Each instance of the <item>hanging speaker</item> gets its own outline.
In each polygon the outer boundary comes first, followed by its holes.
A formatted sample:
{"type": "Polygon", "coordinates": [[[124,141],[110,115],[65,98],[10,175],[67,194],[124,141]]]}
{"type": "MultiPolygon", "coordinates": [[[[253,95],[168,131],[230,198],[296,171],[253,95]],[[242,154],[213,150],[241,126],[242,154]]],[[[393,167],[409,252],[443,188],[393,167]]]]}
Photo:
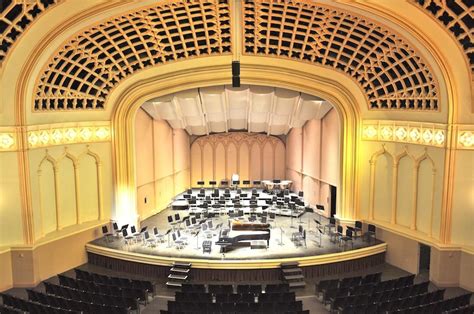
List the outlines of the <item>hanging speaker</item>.
{"type": "Polygon", "coordinates": [[[232,87],[240,87],[240,62],[238,61],[233,61],[232,64],[232,87]]]}
{"type": "Polygon", "coordinates": [[[240,76],[233,76],[232,79],[232,87],[240,87],[240,76]]]}
{"type": "Polygon", "coordinates": [[[240,76],[240,62],[238,61],[233,61],[232,64],[232,76],[240,76]]]}

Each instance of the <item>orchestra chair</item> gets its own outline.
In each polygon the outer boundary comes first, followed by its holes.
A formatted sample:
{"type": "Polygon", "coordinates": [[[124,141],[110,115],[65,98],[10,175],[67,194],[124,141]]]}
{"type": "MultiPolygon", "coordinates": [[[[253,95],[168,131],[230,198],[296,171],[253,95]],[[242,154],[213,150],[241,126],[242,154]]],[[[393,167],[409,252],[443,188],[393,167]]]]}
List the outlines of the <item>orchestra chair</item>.
{"type": "Polygon", "coordinates": [[[157,241],[161,243],[165,242],[164,235],[160,234],[158,228],[155,226],[153,229],[153,233],[156,240],[157,241]]]}
{"type": "Polygon", "coordinates": [[[358,232],[360,232],[362,236],[362,228],[363,226],[361,221],[355,221],[355,227],[353,228],[354,230],[354,237],[356,240],[358,236],[358,232]]]}
{"type": "Polygon", "coordinates": [[[229,181],[227,180],[221,180],[220,183],[221,187],[228,187],[229,185],[229,181]]]}
{"type": "Polygon", "coordinates": [[[188,243],[188,238],[186,236],[182,235],[180,230],[177,230],[177,235],[179,239],[179,240],[183,241],[183,242],[186,246],[188,243]]]}
{"type": "Polygon", "coordinates": [[[375,242],[376,239],[376,226],[372,224],[369,224],[368,226],[368,230],[366,234],[367,240],[369,243],[370,245],[372,237],[373,238],[375,242]]]}
{"type": "Polygon", "coordinates": [[[333,234],[335,238],[334,237],[334,242],[338,242],[339,245],[341,245],[341,241],[343,236],[343,227],[342,225],[338,225],[336,229],[336,232],[333,234]]]}
{"type": "Polygon", "coordinates": [[[303,198],[304,196],[304,192],[303,191],[299,191],[298,193],[298,197],[303,198]]]}
{"type": "Polygon", "coordinates": [[[121,229],[118,226],[117,222],[113,222],[112,225],[113,230],[114,234],[115,237],[119,237],[121,233],[121,229]]]}
{"type": "Polygon", "coordinates": [[[336,219],[332,217],[330,218],[329,219],[329,223],[325,225],[323,229],[324,233],[326,233],[326,229],[330,230],[329,231],[328,235],[329,234],[330,234],[332,229],[336,229],[336,219]]]}
{"type": "Polygon", "coordinates": [[[210,230],[208,230],[208,225],[207,223],[203,223],[201,226],[201,228],[202,232],[206,239],[207,238],[212,238],[212,231],[210,230]]]}
{"type": "Polygon", "coordinates": [[[177,224],[177,228],[178,230],[180,229],[180,225],[182,221],[181,220],[179,213],[176,213],[174,216],[174,222],[173,222],[176,226],[177,224]]]}
{"type": "Polygon", "coordinates": [[[150,237],[149,233],[150,232],[146,231],[144,233],[144,239],[143,244],[146,246],[148,246],[152,247],[156,246],[156,238],[154,238],[150,237]]]}
{"type": "Polygon", "coordinates": [[[172,228],[174,231],[174,227],[175,225],[173,220],[173,216],[172,215],[168,215],[167,217],[168,223],[172,228]]]}
{"type": "Polygon", "coordinates": [[[273,229],[275,227],[276,213],[274,212],[269,212],[267,221],[273,229]]]}
{"type": "Polygon", "coordinates": [[[178,238],[175,232],[172,233],[172,237],[175,247],[175,248],[179,250],[184,248],[184,242],[178,238]]]}
{"type": "Polygon", "coordinates": [[[242,183],[244,185],[248,188],[250,187],[251,181],[249,180],[243,180],[242,183]]]}
{"type": "Polygon", "coordinates": [[[127,247],[134,238],[134,236],[128,234],[127,229],[123,229],[122,232],[125,243],[126,246],[127,244],[127,247]]]}
{"type": "Polygon", "coordinates": [[[343,250],[345,250],[346,245],[350,240],[352,249],[354,248],[353,239],[353,231],[351,229],[347,228],[346,231],[346,235],[341,237],[340,240],[342,243],[343,241],[343,250]]]}
{"type": "Polygon", "coordinates": [[[113,236],[113,233],[109,233],[107,225],[103,225],[105,226],[102,226],[102,231],[103,237],[105,237],[106,242],[109,243],[110,241],[109,237],[113,236]]]}
{"type": "Polygon", "coordinates": [[[262,187],[261,186],[261,181],[259,180],[254,180],[253,183],[253,187],[258,188],[262,187]]]}
{"type": "Polygon", "coordinates": [[[132,236],[133,237],[135,242],[137,242],[137,238],[138,239],[137,237],[141,234],[138,232],[137,232],[136,228],[133,224],[130,229],[130,236],[132,236]]]}

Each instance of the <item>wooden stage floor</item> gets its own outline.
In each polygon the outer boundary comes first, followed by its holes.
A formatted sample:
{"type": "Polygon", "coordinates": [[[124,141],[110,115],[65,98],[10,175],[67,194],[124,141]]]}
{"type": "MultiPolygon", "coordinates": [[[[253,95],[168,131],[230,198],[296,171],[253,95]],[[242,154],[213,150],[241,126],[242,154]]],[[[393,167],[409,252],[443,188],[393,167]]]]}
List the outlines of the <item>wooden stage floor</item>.
{"type": "MultiPolygon", "coordinates": [[[[305,257],[332,256],[337,259],[337,255],[341,254],[357,258],[357,251],[367,251],[360,257],[385,251],[385,244],[381,247],[382,242],[373,240],[369,243],[361,238],[355,239],[352,247],[350,241],[345,247],[333,242],[327,233],[320,237],[315,220],[320,221],[323,226],[328,222],[327,218],[322,217],[315,213],[305,213],[299,218],[292,218],[278,215],[272,225],[269,246],[260,248],[240,247],[226,253],[220,253],[220,246],[215,244],[219,235],[219,230],[215,230],[209,238],[204,236],[202,232],[196,237],[187,233],[184,224],[181,232],[187,239],[187,244],[181,250],[176,247],[171,237],[165,236],[163,242],[152,245],[146,245],[142,242],[133,243],[126,245],[122,237],[109,237],[108,241],[104,238],[100,238],[90,243],[88,251],[99,255],[100,247],[110,252],[114,251],[116,256],[119,252],[126,254],[138,255],[149,260],[162,257],[169,260],[176,259],[191,259],[207,260],[215,262],[221,261],[225,262],[238,261],[272,261],[295,258],[299,260],[305,257]],[[297,246],[291,239],[293,233],[298,231],[299,224],[303,226],[307,233],[306,245],[297,246]],[[203,253],[202,244],[205,240],[212,241],[212,247],[210,253],[203,253]],[[369,250],[376,247],[377,250],[369,252],[369,250]],[[321,247],[319,244],[321,238],[321,247]]],[[[179,213],[181,217],[186,216],[189,212],[185,210],[176,211],[169,208],[143,221],[141,226],[147,226],[150,231],[156,226],[162,234],[170,228],[167,219],[168,215],[179,213]]],[[[220,224],[224,227],[228,226],[228,215],[223,215],[211,218],[215,227],[220,224]]],[[[341,255],[341,260],[348,260],[341,255]]]]}

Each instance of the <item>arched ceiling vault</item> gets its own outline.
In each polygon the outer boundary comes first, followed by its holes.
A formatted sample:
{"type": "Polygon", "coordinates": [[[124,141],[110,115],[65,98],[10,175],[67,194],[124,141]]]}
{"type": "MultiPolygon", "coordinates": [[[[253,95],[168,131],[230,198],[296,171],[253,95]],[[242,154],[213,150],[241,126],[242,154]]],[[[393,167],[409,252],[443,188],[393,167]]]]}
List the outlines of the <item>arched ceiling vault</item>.
{"type": "MultiPolygon", "coordinates": [[[[163,2],[108,19],[81,31],[62,45],[44,66],[36,84],[33,111],[92,110],[102,110],[109,94],[123,79],[140,70],[186,59],[231,54],[234,46],[232,42],[231,1],[200,1],[183,0],[163,2]]],[[[371,110],[399,110],[440,111],[438,83],[428,63],[403,36],[379,23],[353,13],[312,2],[290,1],[246,1],[242,7],[243,25],[240,36],[244,41],[242,54],[290,59],[334,69],[352,78],[365,93],[371,110]]]]}

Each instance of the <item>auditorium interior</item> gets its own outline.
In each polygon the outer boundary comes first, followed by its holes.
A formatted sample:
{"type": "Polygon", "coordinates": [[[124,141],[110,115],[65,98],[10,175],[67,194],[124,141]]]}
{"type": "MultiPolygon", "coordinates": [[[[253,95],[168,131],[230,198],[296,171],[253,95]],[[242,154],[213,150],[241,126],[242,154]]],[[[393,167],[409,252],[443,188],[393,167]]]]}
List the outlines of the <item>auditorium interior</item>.
{"type": "Polygon", "coordinates": [[[474,2],[466,0],[0,0],[0,313],[470,313],[474,313],[474,40],[474,2]]]}

